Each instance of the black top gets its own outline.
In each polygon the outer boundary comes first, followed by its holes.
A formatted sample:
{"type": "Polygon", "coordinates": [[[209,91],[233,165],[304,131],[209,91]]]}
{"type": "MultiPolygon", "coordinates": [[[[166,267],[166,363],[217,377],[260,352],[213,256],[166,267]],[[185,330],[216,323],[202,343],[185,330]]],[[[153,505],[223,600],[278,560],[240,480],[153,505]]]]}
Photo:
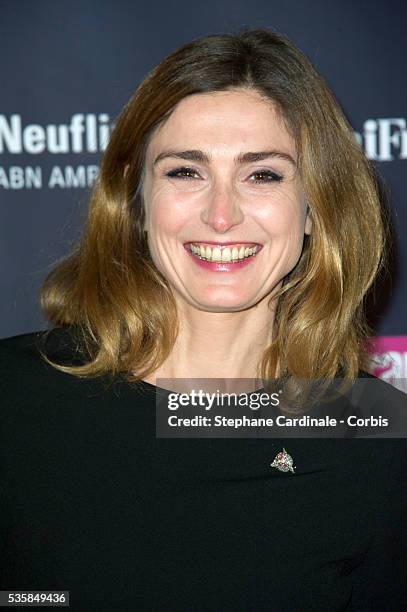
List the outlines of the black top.
{"type": "MultiPolygon", "coordinates": [[[[86,380],[56,371],[41,359],[36,347],[40,332],[0,340],[1,377],[0,452],[1,531],[0,536],[0,590],[70,590],[70,609],[81,611],[153,610],[158,611],[264,611],[397,611],[405,608],[407,592],[407,440],[403,439],[157,439],[155,432],[155,387],[143,382],[139,389],[119,379],[109,389],[98,379],[86,380]],[[269,465],[283,446],[294,459],[296,473],[279,471],[269,465]]],[[[55,330],[50,335],[55,356],[68,357],[67,331],[55,330]]]]}

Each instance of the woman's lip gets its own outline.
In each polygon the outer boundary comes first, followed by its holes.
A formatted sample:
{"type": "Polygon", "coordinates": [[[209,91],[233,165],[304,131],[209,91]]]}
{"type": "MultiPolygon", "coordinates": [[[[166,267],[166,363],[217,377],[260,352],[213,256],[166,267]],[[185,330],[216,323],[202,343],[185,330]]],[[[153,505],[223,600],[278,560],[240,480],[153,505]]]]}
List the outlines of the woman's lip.
{"type": "Polygon", "coordinates": [[[198,240],[200,241],[189,241],[183,244],[186,246],[193,244],[196,245],[207,245],[205,244],[212,245],[210,244],[215,245],[219,247],[234,245],[250,245],[262,247],[260,246],[263,246],[258,243],[254,242],[242,241],[224,242],[208,241],[204,241],[198,240]]]}
{"type": "MultiPolygon", "coordinates": [[[[252,263],[262,248],[260,244],[257,251],[253,256],[245,258],[241,260],[233,262],[214,262],[205,260],[195,256],[191,251],[189,244],[197,244],[195,243],[185,243],[184,246],[185,250],[198,266],[209,271],[216,272],[236,272],[252,263]]],[[[230,243],[233,244],[258,244],[256,243],[230,243]]],[[[200,243],[204,245],[209,243],[200,243]]],[[[211,243],[217,245],[220,243],[211,243]]],[[[226,246],[226,243],[222,244],[226,246]]]]}

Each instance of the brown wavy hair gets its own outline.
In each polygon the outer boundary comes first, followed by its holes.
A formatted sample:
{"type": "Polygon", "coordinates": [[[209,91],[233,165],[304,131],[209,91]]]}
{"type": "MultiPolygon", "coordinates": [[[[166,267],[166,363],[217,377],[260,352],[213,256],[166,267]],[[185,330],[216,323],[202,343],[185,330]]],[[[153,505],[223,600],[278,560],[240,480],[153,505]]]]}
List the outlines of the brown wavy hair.
{"type": "Polygon", "coordinates": [[[364,299],[382,263],[386,234],[374,173],[337,102],[323,80],[302,52],[283,36],[266,29],[250,28],[238,33],[201,37],[181,47],[167,57],[147,75],[119,116],[103,158],[99,176],[94,188],[81,240],[69,255],[57,263],[47,277],[41,290],[41,307],[53,326],[70,326],[78,332],[76,336],[86,348],[87,360],[79,365],[64,366],[44,357],[51,365],[65,372],[82,377],[122,373],[129,382],[143,379],[155,371],[170,354],[178,332],[176,305],[169,285],[151,261],[144,229],[143,175],[146,147],[155,129],[168,118],[177,103],[189,95],[248,87],[271,101],[279,111],[296,142],[300,175],[313,220],[312,234],[306,237],[299,263],[285,279],[279,293],[273,329],[273,342],[265,352],[258,368],[263,380],[283,375],[301,379],[331,378],[339,375],[352,380],[367,363],[363,340],[369,335],[363,308],[364,299]]]}

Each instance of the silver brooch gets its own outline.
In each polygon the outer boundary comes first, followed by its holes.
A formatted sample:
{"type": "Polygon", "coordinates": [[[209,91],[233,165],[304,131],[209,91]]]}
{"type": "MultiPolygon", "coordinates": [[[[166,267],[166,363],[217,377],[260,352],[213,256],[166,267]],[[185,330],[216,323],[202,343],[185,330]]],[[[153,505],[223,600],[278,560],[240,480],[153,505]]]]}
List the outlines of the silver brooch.
{"type": "Polygon", "coordinates": [[[271,464],[270,463],[271,467],[274,467],[283,472],[287,472],[290,471],[294,474],[295,467],[293,464],[293,459],[290,454],[286,452],[284,447],[283,450],[278,453],[271,464]]]}

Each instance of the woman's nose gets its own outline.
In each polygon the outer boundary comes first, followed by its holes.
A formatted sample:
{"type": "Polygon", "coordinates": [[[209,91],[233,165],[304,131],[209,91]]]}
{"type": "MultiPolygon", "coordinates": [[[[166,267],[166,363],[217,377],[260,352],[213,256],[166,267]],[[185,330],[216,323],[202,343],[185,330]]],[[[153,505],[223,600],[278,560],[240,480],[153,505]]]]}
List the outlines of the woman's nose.
{"type": "Polygon", "coordinates": [[[230,189],[218,186],[213,192],[207,195],[207,200],[201,212],[201,220],[218,232],[222,233],[227,231],[234,226],[242,223],[244,216],[235,193],[230,189]]]}

